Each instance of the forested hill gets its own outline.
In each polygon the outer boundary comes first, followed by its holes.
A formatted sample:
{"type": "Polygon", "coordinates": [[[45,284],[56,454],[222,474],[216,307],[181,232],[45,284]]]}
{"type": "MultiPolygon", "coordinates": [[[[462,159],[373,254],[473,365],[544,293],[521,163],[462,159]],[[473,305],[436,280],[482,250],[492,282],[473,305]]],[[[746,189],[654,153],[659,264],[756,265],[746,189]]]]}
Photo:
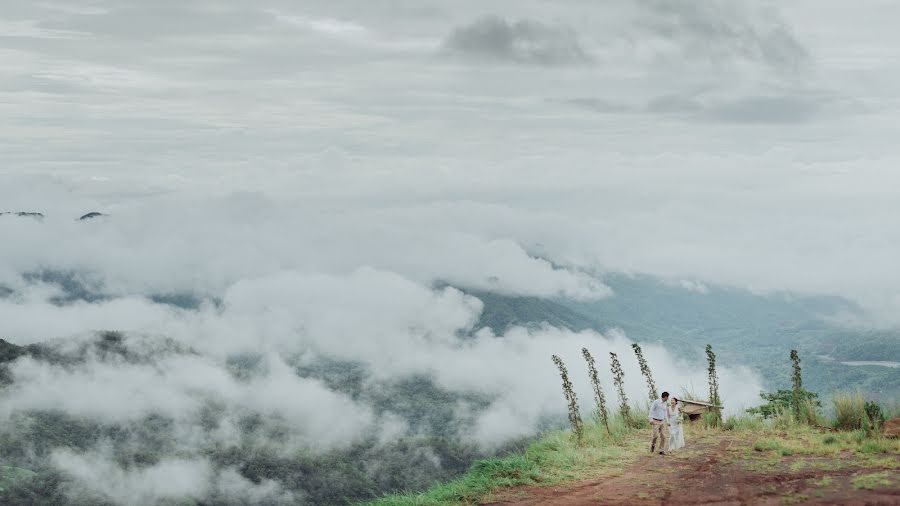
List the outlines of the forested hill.
{"type": "Polygon", "coordinates": [[[671,283],[655,277],[614,274],[604,277],[604,282],[615,291],[612,297],[590,302],[565,299],[550,300],[531,297],[510,297],[485,292],[471,291],[486,304],[479,324],[500,332],[508,326],[546,324],[578,330],[593,329],[600,331],[619,328],[635,341],[661,343],[678,355],[695,357],[706,343],[715,343],[721,362],[733,365],[743,364],[759,371],[769,388],[783,387],[789,376],[788,352],[794,348],[800,350],[806,365],[804,370],[809,387],[826,395],[836,390],[857,389],[883,399],[896,399],[900,386],[900,369],[880,366],[850,366],[840,363],[846,361],[900,361],[900,331],[849,329],[829,322],[828,317],[842,314],[861,315],[861,310],[852,302],[838,297],[793,295],[786,293],[759,295],[740,289],[695,283],[671,283]]]}

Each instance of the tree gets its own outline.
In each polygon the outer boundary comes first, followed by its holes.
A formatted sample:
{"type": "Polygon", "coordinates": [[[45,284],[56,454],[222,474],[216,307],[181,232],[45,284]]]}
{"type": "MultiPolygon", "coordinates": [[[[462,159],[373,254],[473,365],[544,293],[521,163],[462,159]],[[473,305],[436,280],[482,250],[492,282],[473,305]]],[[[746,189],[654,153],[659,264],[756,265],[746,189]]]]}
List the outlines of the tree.
{"type": "Polygon", "coordinates": [[[797,350],[791,350],[790,357],[792,364],[792,406],[795,418],[795,420],[800,420],[802,382],[800,359],[797,350]]]}
{"type": "Polygon", "coordinates": [[[649,367],[643,356],[641,346],[637,343],[633,343],[632,347],[637,357],[641,372],[646,379],[648,385],[650,401],[652,401],[658,398],[657,390],[649,367]]]}
{"type": "MultiPolygon", "coordinates": [[[[715,362],[716,358],[711,345],[707,343],[706,348],[706,353],[708,361],[709,400],[710,403],[717,406],[721,406],[721,400],[719,394],[719,388],[715,362]]],[[[721,422],[721,414],[717,409],[714,413],[717,421],[721,422]]]]}
{"type": "Polygon", "coordinates": [[[630,424],[630,411],[627,397],[624,390],[624,373],[616,354],[610,351],[611,363],[611,368],[620,403],[620,412],[626,424],[630,424]]]}
{"type": "Polygon", "coordinates": [[[587,348],[583,348],[582,353],[588,365],[590,379],[593,387],[598,416],[606,428],[608,434],[610,434],[605,396],[600,383],[596,367],[595,360],[589,352],[587,348]]]}
{"type": "Polygon", "coordinates": [[[559,369],[562,380],[564,395],[568,403],[569,419],[571,427],[577,441],[578,445],[581,445],[583,437],[583,429],[575,392],[574,392],[572,383],[569,379],[567,369],[560,357],[556,355],[552,355],[552,359],[559,369]]]}

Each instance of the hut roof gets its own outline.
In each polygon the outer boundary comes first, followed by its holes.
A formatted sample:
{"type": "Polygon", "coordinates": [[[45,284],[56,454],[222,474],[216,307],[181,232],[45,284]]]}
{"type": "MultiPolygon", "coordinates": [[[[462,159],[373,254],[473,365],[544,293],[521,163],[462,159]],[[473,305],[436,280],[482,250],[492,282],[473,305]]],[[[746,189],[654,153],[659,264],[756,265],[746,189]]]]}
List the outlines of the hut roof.
{"type": "Polygon", "coordinates": [[[679,399],[679,402],[686,404],[690,404],[712,408],[720,409],[724,406],[712,404],[708,402],[696,400],[679,399]]]}

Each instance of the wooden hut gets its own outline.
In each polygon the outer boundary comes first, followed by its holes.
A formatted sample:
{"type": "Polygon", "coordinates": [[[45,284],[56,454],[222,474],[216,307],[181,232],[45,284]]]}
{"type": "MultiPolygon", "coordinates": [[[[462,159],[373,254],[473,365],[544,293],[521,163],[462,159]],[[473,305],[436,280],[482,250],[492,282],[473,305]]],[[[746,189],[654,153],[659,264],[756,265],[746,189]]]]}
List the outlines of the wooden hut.
{"type": "Polygon", "coordinates": [[[687,415],[692,422],[700,419],[704,413],[722,412],[723,406],[717,405],[702,401],[694,400],[687,400],[679,399],[679,401],[682,405],[682,412],[687,415]]]}

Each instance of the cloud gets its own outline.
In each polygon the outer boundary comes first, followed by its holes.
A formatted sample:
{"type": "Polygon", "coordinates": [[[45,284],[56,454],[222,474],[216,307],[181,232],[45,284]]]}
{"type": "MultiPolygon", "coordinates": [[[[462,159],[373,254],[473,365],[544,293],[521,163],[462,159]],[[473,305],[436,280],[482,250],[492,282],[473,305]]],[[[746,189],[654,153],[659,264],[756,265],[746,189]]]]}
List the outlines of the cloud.
{"type": "Polygon", "coordinates": [[[445,42],[447,49],[454,53],[478,59],[493,61],[546,65],[584,64],[592,60],[582,47],[574,31],[564,26],[546,24],[538,21],[523,19],[511,22],[496,16],[488,16],[479,19],[472,23],[454,29],[445,42]]]}
{"type": "MultiPolygon", "coordinates": [[[[260,277],[249,276],[231,283],[218,302],[184,310],[134,295],[91,302],[52,304],[60,289],[34,280],[0,301],[4,317],[3,334],[15,327],[56,339],[45,344],[44,356],[21,358],[8,367],[14,382],[1,391],[0,417],[12,431],[35,414],[51,413],[99,426],[95,434],[118,434],[114,452],[102,440],[53,453],[51,464],[73,481],[67,490],[72,497],[98,497],[124,504],[152,502],[172,497],[240,497],[251,504],[282,500],[281,488],[296,488],[285,481],[255,483],[236,479],[206,460],[210,452],[270,452],[280,458],[338,451],[363,443],[388,445],[420,434],[421,428],[391,411],[424,407],[414,399],[377,400],[395,384],[421,378],[457,403],[445,407],[454,420],[445,436],[489,451],[534,432],[548,420],[562,420],[566,409],[549,356],[557,352],[566,359],[583,399],[591,399],[579,349],[587,345],[602,363],[610,350],[620,354],[626,371],[628,395],[634,400],[646,396],[636,360],[631,360],[630,340],[620,333],[574,332],[551,327],[512,328],[499,336],[490,328],[475,329],[483,304],[453,287],[439,287],[389,271],[362,268],[348,273],[333,274],[278,271],[260,277]],[[129,451],[143,456],[140,430],[149,418],[168,421],[156,435],[169,446],[149,446],[159,460],[131,462],[129,451]],[[301,372],[330,365],[337,376],[358,374],[355,384],[310,377],[301,372]],[[98,342],[91,328],[118,321],[127,332],[98,342]],[[173,472],[185,478],[166,482],[173,472]]],[[[672,389],[704,380],[704,367],[675,357],[664,348],[650,345],[644,350],[660,384],[672,389]]],[[[721,368],[723,394],[734,412],[753,402],[761,385],[753,372],[721,368]]],[[[440,469],[440,458],[424,450],[420,457],[440,469]]],[[[612,377],[604,371],[601,379],[609,386],[612,377]]]]}
{"type": "Polygon", "coordinates": [[[809,50],[797,39],[788,23],[772,10],[748,7],[740,3],[715,1],[705,2],[650,0],[642,0],[639,4],[644,11],[636,24],[646,30],[645,34],[669,43],[688,61],[705,61],[727,69],[743,63],[756,63],[781,72],[796,72],[804,69],[812,62],[809,50]]]}
{"type": "MultiPolygon", "coordinates": [[[[79,484],[88,488],[88,493],[96,494],[103,500],[110,500],[118,504],[129,505],[152,504],[164,499],[181,499],[187,497],[202,498],[212,476],[212,469],[209,463],[202,460],[166,459],[151,467],[137,470],[125,470],[114,464],[110,456],[97,454],[80,455],[66,450],[59,450],[52,457],[53,465],[63,472],[74,477],[79,484]]],[[[71,494],[77,496],[81,492],[75,489],[71,494]]]]}
{"type": "Polygon", "coordinates": [[[703,283],[698,281],[686,280],[680,280],[680,286],[689,291],[701,294],[707,294],[709,291],[708,287],[703,283]]]}
{"type": "Polygon", "coordinates": [[[798,92],[798,95],[753,95],[735,98],[708,97],[697,94],[687,95],[665,95],[651,99],[644,110],[649,113],[679,116],[687,121],[696,120],[722,122],[741,124],[790,124],[809,123],[819,115],[827,111],[834,101],[811,92],[798,92]]]}
{"type": "Polygon", "coordinates": [[[630,112],[633,108],[626,104],[594,97],[579,97],[565,100],[563,102],[568,104],[602,114],[608,114],[630,112]]]}
{"type": "Polygon", "coordinates": [[[56,450],[51,457],[52,464],[57,470],[74,479],[67,492],[73,501],[94,498],[126,506],[135,506],[187,499],[202,500],[211,496],[216,500],[227,503],[260,504],[297,504],[297,497],[290,493],[283,491],[279,485],[271,480],[265,480],[257,484],[246,479],[233,469],[218,470],[206,459],[165,458],[153,465],[141,468],[119,466],[111,454],[102,450],[80,453],[69,450],[56,450]]]}
{"type": "Polygon", "coordinates": [[[821,103],[817,100],[791,96],[759,96],[742,98],[733,102],[718,105],[710,111],[711,117],[724,121],[743,123],[803,123],[811,121],[820,111],[821,103]]]}

